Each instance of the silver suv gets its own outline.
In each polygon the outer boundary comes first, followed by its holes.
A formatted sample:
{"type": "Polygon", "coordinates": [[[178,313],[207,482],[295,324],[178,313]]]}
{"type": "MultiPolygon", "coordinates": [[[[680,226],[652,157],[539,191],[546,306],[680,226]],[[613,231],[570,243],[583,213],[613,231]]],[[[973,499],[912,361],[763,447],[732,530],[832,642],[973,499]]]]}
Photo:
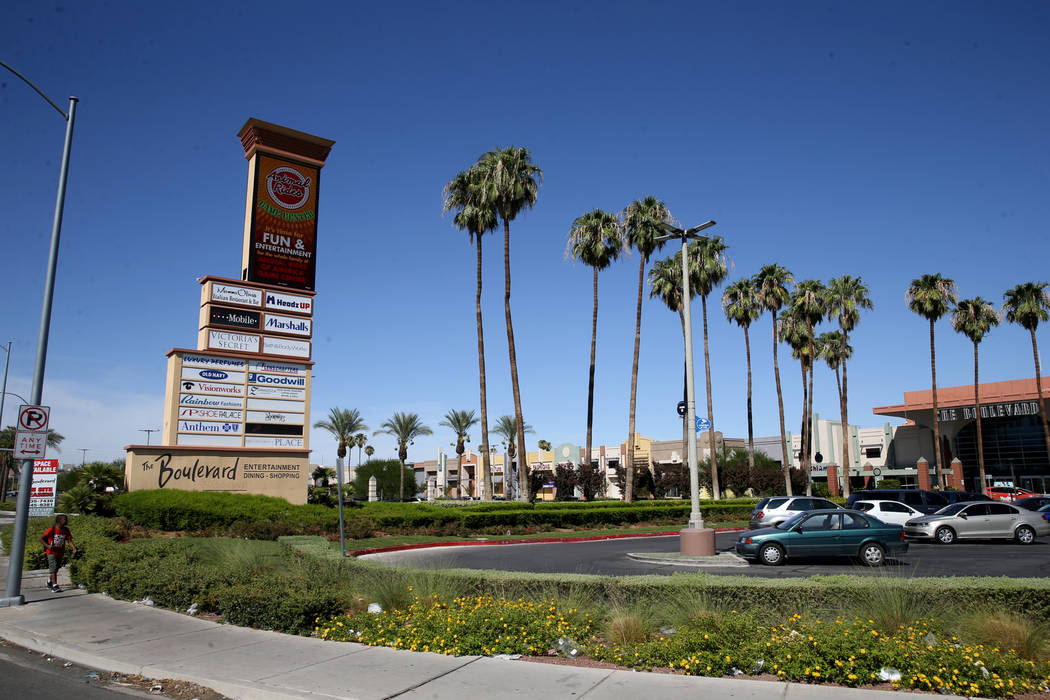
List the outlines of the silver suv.
{"type": "Polygon", "coordinates": [[[822,509],[837,509],[842,507],[824,498],[808,497],[772,497],[753,513],[749,523],[749,529],[755,529],[776,526],[801,512],[822,509]]]}

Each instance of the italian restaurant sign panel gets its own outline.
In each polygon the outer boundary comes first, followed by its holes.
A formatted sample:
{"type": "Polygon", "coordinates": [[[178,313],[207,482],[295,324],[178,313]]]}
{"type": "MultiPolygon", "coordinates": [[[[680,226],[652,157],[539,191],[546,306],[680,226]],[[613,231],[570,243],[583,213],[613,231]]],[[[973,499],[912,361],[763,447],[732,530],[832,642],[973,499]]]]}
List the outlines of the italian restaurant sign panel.
{"type": "Polygon", "coordinates": [[[251,226],[246,243],[247,261],[246,280],[312,291],[315,285],[318,184],[320,169],[259,153],[257,157],[252,198],[251,226]]]}

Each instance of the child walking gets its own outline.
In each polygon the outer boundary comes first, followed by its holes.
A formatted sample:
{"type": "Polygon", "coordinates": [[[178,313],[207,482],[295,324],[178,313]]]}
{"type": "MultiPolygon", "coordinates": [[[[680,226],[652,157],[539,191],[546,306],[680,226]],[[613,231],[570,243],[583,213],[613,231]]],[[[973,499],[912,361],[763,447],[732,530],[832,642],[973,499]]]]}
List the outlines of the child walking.
{"type": "Polygon", "coordinates": [[[68,519],[65,514],[56,515],[55,525],[48,529],[40,539],[45,548],[50,576],[48,586],[49,590],[56,593],[61,591],[57,581],[58,570],[61,568],[67,544],[74,555],[77,550],[70,531],[67,526],[68,519]]]}

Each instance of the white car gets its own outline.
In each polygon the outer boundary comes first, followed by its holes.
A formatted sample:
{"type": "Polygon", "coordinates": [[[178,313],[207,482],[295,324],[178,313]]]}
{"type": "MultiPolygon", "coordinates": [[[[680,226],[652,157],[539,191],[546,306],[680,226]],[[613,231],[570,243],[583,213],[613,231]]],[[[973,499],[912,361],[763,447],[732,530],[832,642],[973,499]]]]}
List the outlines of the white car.
{"type": "Polygon", "coordinates": [[[925,514],[899,501],[885,500],[872,500],[870,501],[855,501],[853,508],[875,517],[888,524],[904,525],[910,519],[920,517],[925,514]]]}
{"type": "Polygon", "coordinates": [[[749,524],[749,529],[756,529],[776,526],[802,512],[825,509],[841,509],[842,507],[826,499],[817,497],[773,497],[761,502],[761,508],[756,508],[751,517],[749,524]]]}

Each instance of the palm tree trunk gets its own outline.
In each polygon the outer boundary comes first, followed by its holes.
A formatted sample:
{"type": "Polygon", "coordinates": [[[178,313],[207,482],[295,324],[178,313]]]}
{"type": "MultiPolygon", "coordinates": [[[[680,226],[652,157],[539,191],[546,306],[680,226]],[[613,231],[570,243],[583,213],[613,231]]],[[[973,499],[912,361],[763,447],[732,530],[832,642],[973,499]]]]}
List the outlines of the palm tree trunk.
{"type": "Polygon", "coordinates": [[[930,341],[931,363],[932,391],[933,413],[933,422],[935,446],[936,472],[939,487],[943,489],[946,485],[944,477],[939,428],[935,353],[934,330],[934,322],[931,318],[930,323],[930,341]]]}
{"type": "Polygon", "coordinates": [[[636,417],[636,404],[638,369],[640,349],[640,332],[642,312],[642,298],[644,282],[645,256],[640,259],[638,292],[636,310],[636,324],[631,381],[629,416],[629,432],[627,444],[626,467],[626,491],[623,498],[627,502],[631,502],[633,498],[633,490],[631,486],[633,482],[636,417]]]}
{"type": "MultiPolygon", "coordinates": [[[[685,464],[687,477],[691,478],[691,470],[695,468],[699,481],[699,465],[691,465],[689,459],[689,450],[688,445],[689,435],[688,431],[691,429],[695,430],[695,426],[688,426],[688,412],[682,418],[683,439],[682,442],[682,463],[685,464]]],[[[683,401],[687,401],[687,380],[688,372],[685,359],[683,359],[683,401]]],[[[683,342],[686,336],[685,331],[684,312],[682,308],[678,308],[683,336],[683,342]]]]}
{"type": "Polygon", "coordinates": [[[482,288],[482,234],[475,234],[477,249],[476,282],[476,319],[478,342],[479,377],[480,393],[480,417],[482,438],[479,458],[481,469],[483,500],[490,502],[493,498],[493,488],[488,437],[487,399],[483,325],[481,304],[482,288]]]}
{"type": "Polygon", "coordinates": [[[399,502],[404,500],[404,483],[405,461],[404,459],[400,459],[400,481],[399,496],[398,500],[399,502]]]}
{"type": "Polygon", "coordinates": [[[808,394],[807,371],[805,358],[801,356],[800,360],[803,394],[802,421],[800,429],[800,447],[799,466],[803,473],[806,479],[806,496],[812,496],[811,485],[809,479],[809,472],[806,459],[808,431],[807,432],[808,420],[807,412],[808,408],[808,394]]]}
{"type": "Polygon", "coordinates": [[[721,499],[721,493],[719,485],[717,455],[715,441],[713,407],[709,353],[707,307],[706,301],[708,296],[702,295],[702,305],[704,340],[704,350],[706,385],[706,392],[709,428],[709,441],[712,487],[712,494],[715,500],[721,499]]]}
{"type": "Polygon", "coordinates": [[[754,469],[754,449],[753,426],[752,393],[752,377],[750,356],[749,329],[748,325],[744,325],[744,329],[747,372],[747,410],[748,432],[748,481],[750,486],[754,469]]]}
{"type": "Polygon", "coordinates": [[[780,435],[782,451],[782,465],[785,481],[786,495],[790,497],[793,493],[790,475],[790,461],[786,436],[785,420],[781,382],[778,361],[778,336],[775,312],[771,311],[773,343],[773,358],[775,382],[778,402],[780,435]]]}
{"type": "Polygon", "coordinates": [[[974,392],[977,432],[978,457],[979,463],[980,492],[985,495],[987,490],[983,445],[982,427],[979,396],[979,377],[978,354],[978,343],[974,341],[974,392]]]}
{"type": "MultiPolygon", "coordinates": [[[[846,415],[846,362],[844,353],[841,361],[842,367],[842,381],[839,385],[839,414],[842,424],[842,468],[838,470],[844,474],[842,482],[842,496],[848,499],[849,495],[849,437],[847,433],[849,429],[849,421],[846,415]]],[[[835,369],[835,382],[839,381],[839,370],[835,369]]],[[[845,334],[842,333],[843,345],[845,344],[845,334]]]]}
{"type": "Polygon", "coordinates": [[[1040,364],[1035,333],[1035,329],[1033,327],[1030,331],[1033,348],[1035,366],[1038,397],[1038,403],[1040,411],[1040,415],[1046,443],[1048,456],[1050,456],[1050,427],[1047,423],[1046,411],[1042,388],[1040,364]]]}
{"type": "MultiPolygon", "coordinates": [[[[527,502],[528,494],[528,483],[527,466],[523,464],[526,460],[526,453],[524,437],[524,421],[522,412],[520,394],[510,302],[511,290],[510,245],[509,221],[504,218],[505,248],[504,262],[505,270],[505,313],[508,343],[509,360],[511,373],[512,387],[517,433],[517,450],[522,457],[518,465],[519,500],[527,502]]],[[[505,478],[509,476],[509,464],[505,468],[506,473],[505,478]]]]}
{"type": "MultiPolygon", "coordinates": [[[[811,475],[812,471],[812,457],[810,454],[813,450],[812,445],[814,388],[815,360],[813,353],[813,333],[811,329],[810,335],[811,343],[810,365],[808,369],[809,387],[808,394],[807,417],[807,474],[811,475]]],[[[812,495],[811,490],[811,479],[808,481],[810,490],[806,495],[812,495]]]]}
{"type": "Polygon", "coordinates": [[[591,455],[592,443],[593,411],[595,364],[597,321],[598,317],[598,267],[593,268],[593,299],[592,332],[590,351],[589,378],[587,408],[586,446],[585,459],[588,469],[590,469],[592,459],[591,455]]]}
{"type": "Polygon", "coordinates": [[[463,496],[463,481],[462,460],[463,448],[461,443],[457,447],[457,472],[458,476],[457,483],[457,490],[459,498],[463,496]]]}
{"type": "Polygon", "coordinates": [[[843,465],[841,469],[845,476],[843,496],[848,498],[851,492],[850,473],[849,439],[847,439],[848,423],[847,364],[845,354],[845,348],[847,344],[846,332],[842,332],[842,349],[840,362],[842,367],[842,379],[840,397],[840,409],[843,446],[842,452],[843,456],[843,465]]]}

